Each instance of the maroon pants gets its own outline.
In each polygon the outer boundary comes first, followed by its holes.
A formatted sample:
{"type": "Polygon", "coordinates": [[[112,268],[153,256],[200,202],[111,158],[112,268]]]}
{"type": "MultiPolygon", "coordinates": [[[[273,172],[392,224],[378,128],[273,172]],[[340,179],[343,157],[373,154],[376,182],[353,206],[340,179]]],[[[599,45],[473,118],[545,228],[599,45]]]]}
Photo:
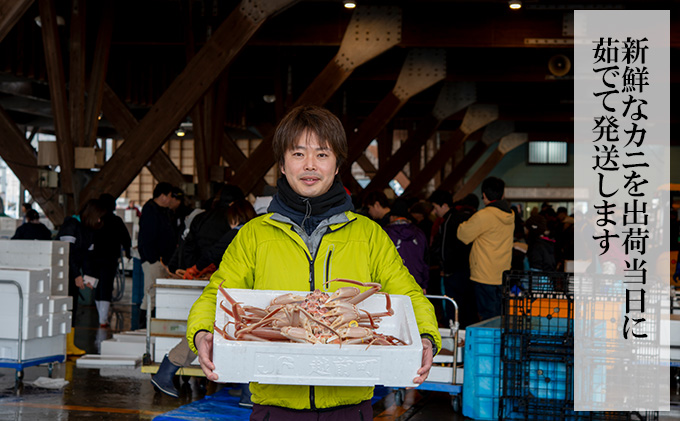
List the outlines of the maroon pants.
{"type": "Polygon", "coordinates": [[[358,404],[318,410],[297,410],[280,407],[254,404],[252,412],[250,417],[250,421],[373,421],[373,411],[370,399],[358,404]]]}

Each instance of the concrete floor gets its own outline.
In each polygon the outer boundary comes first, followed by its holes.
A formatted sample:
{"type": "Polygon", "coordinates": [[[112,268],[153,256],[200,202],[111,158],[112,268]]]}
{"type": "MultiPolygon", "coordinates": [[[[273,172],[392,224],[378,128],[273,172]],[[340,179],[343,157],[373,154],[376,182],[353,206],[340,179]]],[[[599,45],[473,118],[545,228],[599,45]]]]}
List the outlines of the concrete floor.
{"type": "MultiPolygon", "coordinates": [[[[60,391],[35,387],[30,384],[39,377],[48,377],[48,370],[46,366],[29,367],[25,369],[23,383],[15,384],[15,370],[0,367],[0,420],[67,420],[71,421],[100,420],[148,420],[214,393],[225,386],[212,383],[203,386],[197,378],[188,379],[188,384],[177,378],[182,383],[180,398],[174,399],[155,392],[149,380],[151,375],[141,373],[139,369],[88,369],[76,368],[75,359],[69,359],[65,363],[54,365],[53,378],[65,378],[70,383],[60,391]]],[[[456,421],[469,419],[452,411],[450,395],[439,392],[421,392],[412,390],[407,392],[401,405],[397,405],[394,395],[390,393],[374,405],[374,419],[383,421],[394,420],[426,421],[430,420],[456,421]]],[[[111,338],[114,331],[130,330],[132,311],[129,288],[120,303],[114,303],[111,324],[112,328],[103,329],[92,326],[98,326],[96,308],[90,304],[82,304],[77,315],[76,344],[90,353],[97,354],[100,341],[111,338]]],[[[660,420],[680,420],[680,408],[674,412],[660,415],[660,420]]],[[[672,393],[674,402],[680,403],[680,395],[673,379],[672,393]]]]}

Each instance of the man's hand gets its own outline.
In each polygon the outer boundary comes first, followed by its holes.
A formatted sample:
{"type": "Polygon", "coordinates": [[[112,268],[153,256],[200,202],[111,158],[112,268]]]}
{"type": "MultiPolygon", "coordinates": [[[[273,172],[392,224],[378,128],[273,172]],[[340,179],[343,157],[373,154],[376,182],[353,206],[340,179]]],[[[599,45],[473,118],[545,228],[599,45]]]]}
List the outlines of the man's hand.
{"type": "Polygon", "coordinates": [[[198,359],[201,367],[208,380],[215,381],[218,379],[218,375],[213,372],[215,366],[212,361],[213,349],[213,334],[206,331],[201,331],[196,334],[194,338],[194,344],[198,351],[198,359]]]}
{"type": "Polygon", "coordinates": [[[83,277],[81,276],[79,276],[75,278],[75,285],[80,289],[84,289],[85,285],[84,286],[83,277]]]}
{"type": "Polygon", "coordinates": [[[421,384],[427,379],[430,370],[432,366],[433,358],[433,349],[432,344],[429,340],[425,338],[421,338],[423,347],[422,356],[422,364],[421,368],[417,371],[418,377],[414,378],[413,383],[421,384]]]}

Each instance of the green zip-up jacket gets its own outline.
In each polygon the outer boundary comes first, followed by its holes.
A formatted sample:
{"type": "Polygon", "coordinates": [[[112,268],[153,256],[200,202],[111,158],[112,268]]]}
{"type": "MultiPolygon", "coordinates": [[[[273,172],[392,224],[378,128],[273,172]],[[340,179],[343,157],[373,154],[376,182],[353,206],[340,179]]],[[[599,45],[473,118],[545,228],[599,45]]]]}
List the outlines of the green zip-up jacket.
{"type": "MultiPolygon", "coordinates": [[[[315,233],[323,233],[315,252],[310,253],[298,227],[279,215],[270,213],[253,219],[242,227],[226,251],[218,269],[191,310],[188,318],[187,337],[191,348],[195,353],[194,335],[201,330],[213,332],[217,289],[223,279],[225,288],[310,291],[317,288],[323,290],[324,281],[341,278],[381,283],[384,293],[410,295],[420,334],[430,334],[435,340],[437,349],[441,349],[441,339],[433,307],[405,266],[393,243],[381,227],[366,217],[348,211],[329,218],[319,224],[315,233]]],[[[373,387],[274,385],[251,383],[252,401],[258,404],[279,406],[294,409],[317,409],[356,404],[372,398],[373,387]]],[[[339,287],[331,284],[330,291],[339,287]]]]}

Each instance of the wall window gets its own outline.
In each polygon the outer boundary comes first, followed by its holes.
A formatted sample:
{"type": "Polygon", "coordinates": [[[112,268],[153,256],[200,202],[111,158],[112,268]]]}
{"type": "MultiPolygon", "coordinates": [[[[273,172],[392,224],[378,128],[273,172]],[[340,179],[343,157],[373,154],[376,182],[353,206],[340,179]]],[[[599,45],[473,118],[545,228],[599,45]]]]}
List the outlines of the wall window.
{"type": "Polygon", "coordinates": [[[567,164],[568,150],[567,142],[541,141],[529,142],[528,153],[528,164],[567,164]]]}

